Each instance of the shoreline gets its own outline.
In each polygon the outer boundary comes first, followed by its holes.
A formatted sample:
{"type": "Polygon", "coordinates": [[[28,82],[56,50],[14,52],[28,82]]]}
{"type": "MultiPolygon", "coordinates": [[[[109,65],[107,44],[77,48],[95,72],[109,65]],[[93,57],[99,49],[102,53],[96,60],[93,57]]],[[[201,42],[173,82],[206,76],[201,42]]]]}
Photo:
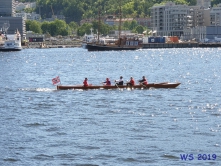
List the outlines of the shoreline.
{"type": "Polygon", "coordinates": [[[59,41],[51,41],[35,42],[28,42],[23,44],[22,47],[24,49],[39,48],[39,49],[48,48],[69,48],[82,47],[82,41],[63,41],[57,40],[59,41]]]}

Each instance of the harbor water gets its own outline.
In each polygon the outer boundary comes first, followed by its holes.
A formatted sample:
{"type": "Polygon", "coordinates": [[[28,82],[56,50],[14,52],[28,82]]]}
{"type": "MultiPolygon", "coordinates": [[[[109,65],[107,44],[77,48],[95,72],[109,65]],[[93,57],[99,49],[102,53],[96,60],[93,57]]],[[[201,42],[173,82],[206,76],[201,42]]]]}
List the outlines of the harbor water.
{"type": "Polygon", "coordinates": [[[81,48],[54,48],[52,49],[24,49],[18,52],[0,52],[0,76],[1,80],[0,97],[0,166],[7,166],[101,166],[156,166],[217,165],[221,164],[221,84],[221,48],[181,48],[159,49],[147,49],[132,51],[89,52],[81,48]],[[59,76],[62,85],[82,84],[84,78],[88,77],[88,82],[94,85],[100,85],[108,76],[113,84],[122,74],[124,81],[128,81],[132,75],[137,82],[143,76],[147,77],[149,83],[158,82],[181,82],[181,85],[174,89],[156,89],[142,90],[120,89],[106,90],[102,89],[92,90],[74,90],[58,91],[52,84],[52,78],[59,76]]]}

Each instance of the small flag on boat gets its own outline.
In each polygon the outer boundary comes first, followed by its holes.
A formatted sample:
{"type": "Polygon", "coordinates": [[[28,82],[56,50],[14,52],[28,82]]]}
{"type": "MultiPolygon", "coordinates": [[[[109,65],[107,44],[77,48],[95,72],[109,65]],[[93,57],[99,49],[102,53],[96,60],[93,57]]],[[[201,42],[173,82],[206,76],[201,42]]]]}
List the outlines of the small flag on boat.
{"type": "Polygon", "coordinates": [[[58,84],[60,81],[60,79],[58,75],[57,77],[52,79],[52,81],[53,85],[58,84]]]}

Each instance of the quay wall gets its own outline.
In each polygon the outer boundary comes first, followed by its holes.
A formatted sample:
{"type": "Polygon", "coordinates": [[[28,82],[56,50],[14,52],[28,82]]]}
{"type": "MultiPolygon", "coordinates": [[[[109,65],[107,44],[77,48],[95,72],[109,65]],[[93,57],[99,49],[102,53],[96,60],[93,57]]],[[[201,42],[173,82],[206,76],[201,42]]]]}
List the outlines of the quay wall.
{"type": "Polygon", "coordinates": [[[149,43],[147,44],[143,44],[143,49],[159,48],[194,48],[199,47],[199,43],[149,43]]]}

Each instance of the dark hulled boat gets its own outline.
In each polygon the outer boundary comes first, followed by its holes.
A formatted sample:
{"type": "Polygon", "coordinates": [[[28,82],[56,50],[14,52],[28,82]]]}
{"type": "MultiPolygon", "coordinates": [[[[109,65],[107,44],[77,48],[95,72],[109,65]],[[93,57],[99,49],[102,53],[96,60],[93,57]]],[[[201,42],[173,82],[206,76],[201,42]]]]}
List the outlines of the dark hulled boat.
{"type": "Polygon", "coordinates": [[[125,35],[121,35],[121,25],[122,19],[121,4],[121,0],[119,2],[119,8],[120,6],[119,13],[119,23],[118,30],[119,32],[117,42],[116,40],[113,44],[112,42],[102,43],[99,38],[100,34],[100,11],[99,14],[99,20],[98,33],[98,37],[97,41],[91,43],[91,42],[86,44],[86,49],[87,47],[88,51],[109,51],[114,50],[112,51],[127,50],[136,50],[142,48],[141,42],[142,44],[142,42],[138,37],[134,36],[130,37],[125,35]]]}
{"type": "Polygon", "coordinates": [[[109,51],[114,50],[112,51],[129,50],[136,50],[142,48],[142,44],[141,46],[139,39],[136,37],[128,38],[126,37],[118,39],[115,43],[100,44],[98,43],[87,43],[86,47],[88,50],[89,51],[109,51]]]}

